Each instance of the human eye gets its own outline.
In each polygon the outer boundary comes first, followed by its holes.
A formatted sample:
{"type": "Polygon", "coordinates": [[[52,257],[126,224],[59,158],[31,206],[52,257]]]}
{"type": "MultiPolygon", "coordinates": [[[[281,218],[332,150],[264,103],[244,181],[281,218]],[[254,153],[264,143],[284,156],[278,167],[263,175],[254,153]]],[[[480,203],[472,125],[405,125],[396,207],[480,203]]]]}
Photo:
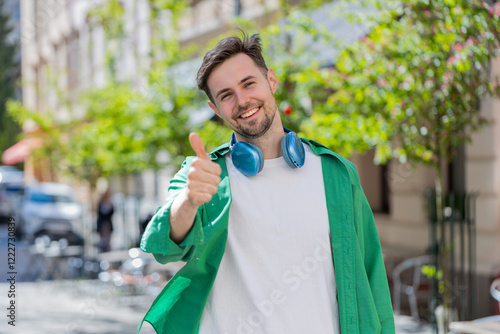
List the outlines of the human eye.
{"type": "Polygon", "coordinates": [[[250,81],[246,83],[245,86],[245,87],[249,87],[253,85],[254,84],[256,83],[254,81],[250,81]]]}
{"type": "Polygon", "coordinates": [[[220,97],[221,102],[222,101],[223,101],[227,100],[230,96],[232,94],[228,93],[226,93],[224,94],[220,97]]]}

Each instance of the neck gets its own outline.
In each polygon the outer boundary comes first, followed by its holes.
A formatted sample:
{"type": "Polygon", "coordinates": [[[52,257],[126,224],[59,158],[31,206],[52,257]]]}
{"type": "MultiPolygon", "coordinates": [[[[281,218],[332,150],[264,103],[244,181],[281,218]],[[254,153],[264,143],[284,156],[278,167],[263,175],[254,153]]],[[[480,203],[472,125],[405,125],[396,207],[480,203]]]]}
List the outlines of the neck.
{"type": "Polygon", "coordinates": [[[263,135],[257,138],[247,139],[249,138],[241,138],[237,133],[235,138],[239,141],[244,141],[258,146],[261,150],[265,159],[273,159],[278,158],[282,156],[281,147],[281,139],[285,134],[282,123],[278,112],[275,117],[271,126],[267,132],[263,135]]]}

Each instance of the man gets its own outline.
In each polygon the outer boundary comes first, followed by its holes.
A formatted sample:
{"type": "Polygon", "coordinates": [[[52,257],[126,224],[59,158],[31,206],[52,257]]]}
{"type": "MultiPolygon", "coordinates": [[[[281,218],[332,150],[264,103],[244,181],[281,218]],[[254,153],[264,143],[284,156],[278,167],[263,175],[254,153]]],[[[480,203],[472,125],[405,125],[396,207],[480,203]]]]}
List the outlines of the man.
{"type": "Polygon", "coordinates": [[[306,139],[299,140],[296,135],[283,127],[274,94],[278,84],[274,71],[268,69],[262,56],[259,36],[227,37],[206,54],[198,74],[198,87],[207,93],[210,106],[234,132],[232,141],[207,154],[200,136],[192,133],[189,138],[197,157],[189,157],[171,182],[165,205],[158,210],[148,226],[141,243],[142,250],[153,253],[160,263],[182,260],[188,262],[168,284],[154,302],[145,319],[160,333],[232,334],[237,333],[394,333],[394,323],[388,286],[378,236],[371,211],[361,188],[354,166],[322,145],[306,139]]]}

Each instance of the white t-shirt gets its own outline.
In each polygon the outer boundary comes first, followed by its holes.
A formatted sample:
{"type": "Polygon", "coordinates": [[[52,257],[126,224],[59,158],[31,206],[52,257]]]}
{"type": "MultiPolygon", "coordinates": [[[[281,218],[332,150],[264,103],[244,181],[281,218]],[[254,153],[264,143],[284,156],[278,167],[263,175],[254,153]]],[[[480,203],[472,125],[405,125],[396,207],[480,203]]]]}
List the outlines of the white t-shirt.
{"type": "Polygon", "coordinates": [[[339,326],[336,286],[330,242],[330,233],[320,157],[313,154],[310,148],[305,144],[306,156],[304,167],[297,169],[290,168],[282,157],[265,161],[263,170],[255,176],[247,177],[236,170],[228,153],[226,160],[231,189],[232,199],[229,216],[228,240],[218,273],[202,316],[199,334],[213,334],[340,333],[339,326]]]}

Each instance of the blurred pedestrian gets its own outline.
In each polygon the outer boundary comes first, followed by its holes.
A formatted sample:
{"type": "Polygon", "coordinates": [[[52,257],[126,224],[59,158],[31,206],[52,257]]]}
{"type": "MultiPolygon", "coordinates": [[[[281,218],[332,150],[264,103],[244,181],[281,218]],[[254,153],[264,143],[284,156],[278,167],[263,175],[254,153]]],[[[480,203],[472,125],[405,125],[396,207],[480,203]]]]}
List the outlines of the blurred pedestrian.
{"type": "Polygon", "coordinates": [[[97,228],[100,237],[99,246],[99,252],[110,252],[110,244],[111,236],[113,229],[112,218],[114,211],[114,206],[112,202],[110,189],[108,189],[102,195],[98,205],[97,228]]]}
{"type": "Polygon", "coordinates": [[[144,219],[140,219],[139,224],[139,238],[138,238],[136,243],[135,244],[136,247],[140,247],[140,242],[145,231],[147,226],[151,220],[154,215],[154,212],[149,212],[144,219]]]}
{"type": "Polygon", "coordinates": [[[207,93],[209,106],[234,132],[231,140],[210,153],[206,152],[202,139],[193,132],[189,138],[196,157],[189,157],[171,182],[165,205],[158,210],[146,228],[141,244],[142,250],[152,253],[159,262],[186,261],[186,265],[174,276],[155,301],[145,318],[159,333],[208,334],[233,333],[378,333],[393,334],[395,330],[390,296],[380,243],[371,209],[361,188],[355,165],[313,140],[299,138],[294,132],[284,128],[274,95],[278,86],[277,78],[272,69],[268,69],[262,56],[259,35],[245,36],[241,39],[235,36],[227,37],[206,54],[198,74],[198,87],[207,93]]]}

